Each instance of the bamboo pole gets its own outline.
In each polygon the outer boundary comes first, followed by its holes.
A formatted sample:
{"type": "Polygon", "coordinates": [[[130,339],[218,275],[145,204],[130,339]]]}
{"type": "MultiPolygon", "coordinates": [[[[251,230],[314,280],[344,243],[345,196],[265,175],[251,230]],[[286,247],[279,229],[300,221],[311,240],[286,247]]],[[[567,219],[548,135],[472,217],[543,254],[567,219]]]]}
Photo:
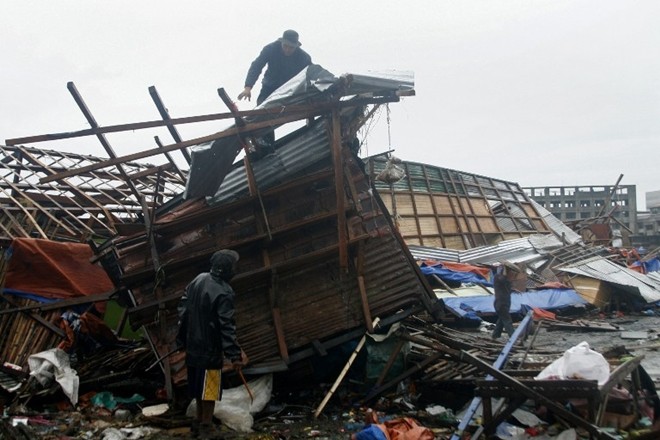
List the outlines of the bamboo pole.
{"type": "MultiPolygon", "coordinates": [[[[354,350],[347,362],[345,366],[334,383],[330,390],[326,395],[321,403],[316,410],[314,414],[314,418],[318,418],[320,414],[329,400],[334,394],[339,385],[347,373],[352,364],[364,345],[366,341],[367,334],[365,333],[354,350]]],[[[375,328],[381,319],[377,316],[372,323],[372,327],[375,328]]]]}

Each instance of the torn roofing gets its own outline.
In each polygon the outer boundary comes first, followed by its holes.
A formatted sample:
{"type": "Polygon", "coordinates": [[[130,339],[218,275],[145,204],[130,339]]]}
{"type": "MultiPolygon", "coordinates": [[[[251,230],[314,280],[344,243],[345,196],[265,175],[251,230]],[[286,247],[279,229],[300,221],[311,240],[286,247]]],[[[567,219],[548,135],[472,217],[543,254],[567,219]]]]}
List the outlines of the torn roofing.
{"type": "MultiPolygon", "coordinates": [[[[291,140],[271,154],[257,161],[252,164],[254,175],[257,185],[262,191],[273,187],[285,181],[291,180],[296,174],[304,171],[308,172],[317,163],[322,163],[328,160],[331,152],[327,132],[327,126],[322,119],[315,121],[312,127],[304,127],[298,130],[291,140]]],[[[245,169],[242,165],[233,169],[229,172],[215,194],[207,199],[208,205],[216,205],[247,196],[249,192],[245,169]]]]}
{"type": "Polygon", "coordinates": [[[549,211],[532,199],[530,199],[535,208],[543,218],[543,219],[558,237],[563,237],[564,241],[570,244],[581,243],[582,239],[580,235],[575,232],[549,211]]]}
{"type": "Polygon", "coordinates": [[[626,291],[638,294],[648,303],[653,302],[660,301],[660,282],[656,279],[621,266],[605,258],[599,256],[570,265],[559,267],[556,269],[566,272],[593,278],[613,284],[626,291]]]}
{"type": "Polygon", "coordinates": [[[491,265],[503,260],[514,262],[526,262],[539,259],[550,249],[562,246],[561,242],[556,238],[550,235],[539,235],[503,241],[495,245],[475,247],[467,250],[457,251],[449,249],[424,247],[413,245],[408,246],[415,259],[432,259],[440,261],[450,261],[467,263],[491,265]]]}
{"type": "MultiPolygon", "coordinates": [[[[401,72],[396,75],[382,76],[376,73],[371,76],[346,74],[338,78],[318,65],[310,65],[278,89],[256,109],[283,108],[300,104],[308,104],[328,102],[346,97],[364,94],[371,96],[389,96],[398,92],[413,90],[412,73],[401,72]]],[[[239,136],[231,136],[194,147],[191,152],[192,162],[185,193],[187,199],[203,196],[213,196],[218,190],[243,146],[239,136]]],[[[246,119],[246,122],[255,123],[271,120],[281,115],[278,113],[258,115],[246,119]]],[[[259,137],[277,127],[271,126],[256,132],[252,135],[259,137]]]]}
{"type": "MultiPolygon", "coordinates": [[[[104,159],[91,156],[23,146],[0,146],[0,203],[4,204],[0,218],[0,236],[7,239],[23,237],[36,237],[58,241],[71,241],[80,242],[85,236],[108,237],[115,235],[117,226],[134,222],[142,216],[142,204],[130,190],[120,173],[113,169],[90,171],[58,181],[41,183],[39,179],[65,170],[102,162],[104,159]]],[[[156,166],[127,161],[123,166],[132,183],[144,197],[148,205],[165,202],[177,196],[184,188],[184,180],[170,165],[156,166]]]]}

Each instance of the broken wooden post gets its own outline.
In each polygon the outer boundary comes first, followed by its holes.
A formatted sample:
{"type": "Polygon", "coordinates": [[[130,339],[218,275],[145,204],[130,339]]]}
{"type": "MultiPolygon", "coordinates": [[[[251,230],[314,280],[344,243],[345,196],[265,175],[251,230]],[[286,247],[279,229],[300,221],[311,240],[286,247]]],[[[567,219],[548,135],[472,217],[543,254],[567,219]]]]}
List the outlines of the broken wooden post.
{"type": "MultiPolygon", "coordinates": [[[[358,344],[349,358],[345,366],[332,386],[330,390],[326,395],[321,403],[315,411],[314,418],[318,418],[320,414],[329,400],[332,396],[347,373],[350,367],[361,350],[364,345],[366,341],[367,334],[365,334],[360,340],[358,344]]],[[[371,326],[375,328],[378,324],[381,318],[376,317],[373,322],[371,326]]]]}
{"type": "MultiPolygon", "coordinates": [[[[148,88],[151,97],[159,112],[164,122],[166,122],[167,128],[175,142],[179,143],[183,141],[178,131],[173,123],[168,111],[158,93],[154,85],[148,88]]],[[[181,148],[181,152],[188,165],[192,164],[191,163],[191,157],[186,148],[181,148]]],[[[173,163],[174,163],[172,159],[168,155],[168,159],[173,163]]],[[[162,148],[162,144],[158,146],[162,148]]]]}
{"type": "MultiPolygon", "coordinates": [[[[258,187],[251,162],[249,156],[249,149],[246,144],[244,137],[240,133],[236,134],[245,154],[244,159],[244,163],[248,184],[249,191],[251,196],[256,196],[260,206],[269,240],[272,241],[272,235],[267,215],[261,194],[258,187]]],[[[242,117],[238,115],[238,110],[234,102],[229,97],[224,88],[219,88],[217,91],[219,96],[231,112],[235,117],[235,122],[238,127],[244,127],[248,124],[242,117]]]]}
{"type": "Polygon", "coordinates": [[[343,164],[341,148],[342,148],[342,141],[339,109],[334,109],[332,113],[331,146],[334,169],[337,213],[338,242],[339,252],[339,265],[341,269],[347,270],[348,266],[348,242],[346,226],[345,198],[343,164]]]}
{"type": "MultiPolygon", "coordinates": [[[[67,83],[67,87],[83,114],[92,128],[98,128],[99,126],[77,89],[72,81],[67,83]]],[[[115,165],[126,184],[138,201],[141,196],[139,192],[120,163],[115,165]]],[[[96,136],[110,158],[116,159],[117,157],[113,149],[103,134],[97,134],[96,136]]]]}

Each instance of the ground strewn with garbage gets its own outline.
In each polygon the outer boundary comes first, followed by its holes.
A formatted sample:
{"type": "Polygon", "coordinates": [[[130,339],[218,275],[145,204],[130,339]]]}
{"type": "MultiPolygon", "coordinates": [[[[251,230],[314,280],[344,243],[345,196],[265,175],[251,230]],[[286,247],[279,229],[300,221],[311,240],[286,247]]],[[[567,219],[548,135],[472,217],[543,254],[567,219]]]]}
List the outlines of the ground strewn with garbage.
{"type": "MultiPolygon", "coordinates": [[[[376,421],[383,427],[398,423],[407,428],[417,427],[417,438],[449,439],[455,433],[473,394],[468,391],[460,392],[423,372],[402,381],[399,385],[370,401],[363,401],[373,386],[365,382],[365,373],[370,361],[362,356],[354,366],[348,379],[340,386],[318,417],[313,414],[333,384],[322,380],[316,388],[302,382],[297,385],[291,383],[292,377],[273,375],[248,378],[248,388],[233,377],[235,386],[225,391],[223,406],[216,411],[218,425],[224,438],[281,439],[310,438],[346,438],[351,434],[367,435],[370,422],[376,421]],[[246,388],[253,394],[251,400],[246,388]]],[[[24,387],[14,402],[4,401],[5,416],[1,429],[6,438],[94,438],[117,439],[140,438],[191,438],[191,418],[186,415],[187,399],[183,399],[176,405],[166,399],[157,381],[128,381],[110,384],[115,391],[89,392],[81,394],[75,410],[59,387],[55,386],[41,397],[24,387]]],[[[521,356],[526,352],[524,370],[533,370],[586,341],[594,352],[605,353],[613,363],[644,355],[642,366],[655,382],[660,376],[660,344],[657,333],[660,316],[632,315],[598,319],[594,321],[617,326],[616,332],[551,329],[547,324],[539,326],[515,350],[509,368],[521,367],[521,356]]],[[[543,406],[528,400],[497,428],[501,438],[587,438],[589,433],[553,415],[543,406]]],[[[622,393],[623,388],[611,400],[603,418],[604,431],[622,437],[651,433],[654,417],[653,401],[640,398],[639,409],[635,409],[629,394],[622,393]]],[[[467,331],[451,330],[452,337],[468,341],[475,347],[499,349],[505,341],[490,341],[490,325],[484,323],[481,327],[467,331]]],[[[483,415],[477,412],[465,432],[471,436],[483,422],[483,415]]],[[[574,397],[568,400],[578,413],[584,411],[584,399],[574,397]]],[[[311,381],[315,379],[300,375],[301,380],[311,381]]]]}
{"type": "MultiPolygon", "coordinates": [[[[239,113],[222,88],[218,92],[229,111],[192,118],[171,118],[155,89],[149,91],[163,119],[15,139],[0,152],[1,183],[13,194],[1,215],[0,376],[0,435],[8,438],[101,439],[192,437],[185,354],[177,344],[178,304],[187,283],[209,267],[209,257],[219,249],[234,249],[240,256],[233,284],[238,339],[250,362],[239,372],[226,371],[224,397],[216,407],[218,437],[278,439],[310,438],[473,439],[498,437],[503,439],[656,438],[660,411],[656,385],[660,379],[657,335],[660,298],[660,248],[635,247],[612,211],[568,226],[531,198],[517,182],[403,160],[390,154],[360,157],[370,118],[416,93],[410,73],[333,74],[313,64],[291,80],[286,89],[253,110],[239,113]],[[20,144],[145,129],[168,129],[175,142],[125,157],[100,158],[50,151],[20,144]],[[517,328],[511,337],[494,340],[493,276],[500,267],[516,269],[510,308],[517,328]],[[184,141],[176,133],[175,125],[217,120],[234,123],[223,131],[184,141]],[[264,150],[260,141],[280,126],[290,130],[264,150]],[[157,167],[133,161],[163,154],[169,163],[157,167]],[[180,169],[170,152],[183,154],[189,167],[180,169]]],[[[72,82],[67,86],[85,114],[90,112],[72,82]]]]}

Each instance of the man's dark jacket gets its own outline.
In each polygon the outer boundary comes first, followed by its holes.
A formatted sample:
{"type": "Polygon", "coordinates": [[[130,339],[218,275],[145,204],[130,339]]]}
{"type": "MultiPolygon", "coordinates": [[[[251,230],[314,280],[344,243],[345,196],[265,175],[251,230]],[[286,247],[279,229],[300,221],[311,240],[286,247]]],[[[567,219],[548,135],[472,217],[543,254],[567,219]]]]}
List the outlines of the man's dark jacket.
{"type": "Polygon", "coordinates": [[[494,307],[497,313],[505,312],[508,313],[511,305],[511,298],[512,284],[508,278],[503,274],[496,274],[494,280],[494,292],[495,294],[494,307]]]}
{"type": "Polygon", "coordinates": [[[310,55],[298,47],[291,56],[286,56],[282,49],[280,41],[276,41],[265,46],[259,55],[252,63],[249,69],[245,82],[245,86],[249,87],[253,87],[266,64],[268,64],[262,83],[262,92],[259,94],[266,97],[306,67],[311,64],[311,59],[310,55]]]}
{"type": "Polygon", "coordinates": [[[178,308],[180,325],[177,342],[186,349],[186,365],[207,369],[221,369],[223,362],[223,352],[233,362],[241,359],[241,350],[236,337],[236,329],[234,317],[234,292],[230,285],[219,277],[210,273],[201,273],[186,288],[178,308]]]}

